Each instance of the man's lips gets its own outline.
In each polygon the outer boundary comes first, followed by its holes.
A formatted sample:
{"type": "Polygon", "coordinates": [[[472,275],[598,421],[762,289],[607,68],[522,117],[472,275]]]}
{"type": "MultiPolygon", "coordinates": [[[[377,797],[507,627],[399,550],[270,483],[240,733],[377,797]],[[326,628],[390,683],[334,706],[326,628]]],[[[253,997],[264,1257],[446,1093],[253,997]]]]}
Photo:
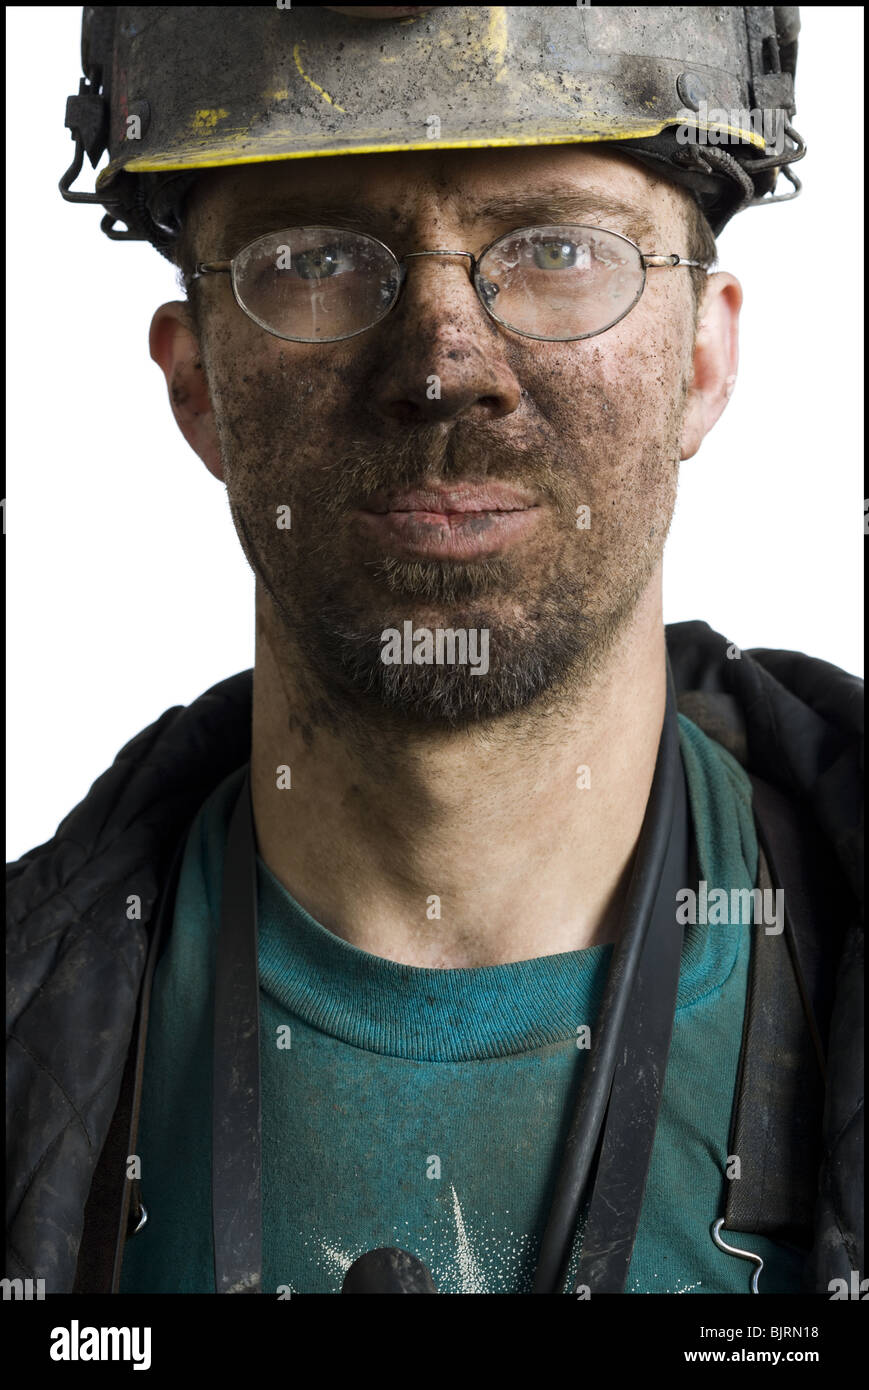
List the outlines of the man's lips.
{"type": "Polygon", "coordinates": [[[537,524],[541,510],[539,501],[532,493],[504,484],[484,483],[375,493],[356,514],[363,531],[383,549],[409,556],[445,559],[471,559],[499,552],[525,535],[537,524]]]}
{"type": "Polygon", "coordinates": [[[505,484],[487,483],[483,484],[459,484],[448,487],[426,487],[403,491],[378,491],[364,504],[363,510],[381,514],[392,512],[416,512],[440,515],[475,512],[508,512],[527,509],[539,505],[537,497],[526,491],[505,484]]]}

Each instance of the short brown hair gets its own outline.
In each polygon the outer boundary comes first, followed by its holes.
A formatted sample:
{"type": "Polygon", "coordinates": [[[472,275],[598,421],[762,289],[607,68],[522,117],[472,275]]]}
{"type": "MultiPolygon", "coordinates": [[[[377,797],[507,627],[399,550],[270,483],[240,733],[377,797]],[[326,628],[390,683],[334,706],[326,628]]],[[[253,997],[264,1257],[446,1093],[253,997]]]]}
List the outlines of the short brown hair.
{"type": "Polygon", "coordinates": [[[709,222],[693,195],[689,194],[685,212],[686,247],[685,258],[699,261],[704,270],[692,268],[687,271],[690,280],[693,296],[694,318],[694,331],[696,336],[699,314],[707,279],[706,272],[717,262],[717,244],[709,222]]]}

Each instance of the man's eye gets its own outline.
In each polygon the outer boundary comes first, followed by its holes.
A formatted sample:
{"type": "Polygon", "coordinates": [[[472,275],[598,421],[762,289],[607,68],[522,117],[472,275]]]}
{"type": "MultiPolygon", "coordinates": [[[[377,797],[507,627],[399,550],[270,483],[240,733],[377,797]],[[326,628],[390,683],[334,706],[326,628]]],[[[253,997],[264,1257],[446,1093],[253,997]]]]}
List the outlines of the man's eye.
{"type": "Polygon", "coordinates": [[[293,257],[292,267],[301,279],[329,279],[340,270],[347,268],[346,260],[339,247],[327,247],[314,248],[297,254],[293,257]]]}
{"type": "Polygon", "coordinates": [[[576,243],[561,241],[539,243],[533,246],[534,261],[536,266],[543,269],[564,269],[587,264],[587,255],[583,257],[576,243]]]}

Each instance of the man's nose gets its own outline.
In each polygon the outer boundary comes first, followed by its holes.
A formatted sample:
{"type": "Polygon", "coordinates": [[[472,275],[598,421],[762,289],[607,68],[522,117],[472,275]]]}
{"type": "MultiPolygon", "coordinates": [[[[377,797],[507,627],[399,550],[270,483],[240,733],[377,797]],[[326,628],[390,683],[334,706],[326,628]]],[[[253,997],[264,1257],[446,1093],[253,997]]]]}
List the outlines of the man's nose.
{"type": "Polygon", "coordinates": [[[521,392],[518,380],[505,359],[502,332],[482,307],[470,277],[468,257],[446,253],[435,256],[408,256],[400,301],[376,329],[381,365],[376,374],[371,407],[385,418],[410,423],[445,421],[466,413],[491,420],[509,414],[519,406],[521,392]]]}

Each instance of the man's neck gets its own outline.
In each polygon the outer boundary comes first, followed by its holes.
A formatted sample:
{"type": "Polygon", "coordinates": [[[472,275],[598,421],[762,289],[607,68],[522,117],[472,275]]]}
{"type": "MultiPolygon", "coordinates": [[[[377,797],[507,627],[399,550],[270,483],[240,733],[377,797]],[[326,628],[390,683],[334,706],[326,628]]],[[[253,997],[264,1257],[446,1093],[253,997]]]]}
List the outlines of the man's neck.
{"type": "Polygon", "coordinates": [[[570,951],[615,940],[654,772],[666,698],[666,654],[658,570],[595,682],[567,705],[529,711],[524,729],[512,720],[494,729],[401,733],[372,719],[363,748],[334,722],[315,718],[301,694],[271,604],[258,587],[256,664],[254,673],[251,783],[258,852],[275,877],[308,913],[331,932],[369,953],[414,966],[448,968],[496,965],[570,951]]]}

